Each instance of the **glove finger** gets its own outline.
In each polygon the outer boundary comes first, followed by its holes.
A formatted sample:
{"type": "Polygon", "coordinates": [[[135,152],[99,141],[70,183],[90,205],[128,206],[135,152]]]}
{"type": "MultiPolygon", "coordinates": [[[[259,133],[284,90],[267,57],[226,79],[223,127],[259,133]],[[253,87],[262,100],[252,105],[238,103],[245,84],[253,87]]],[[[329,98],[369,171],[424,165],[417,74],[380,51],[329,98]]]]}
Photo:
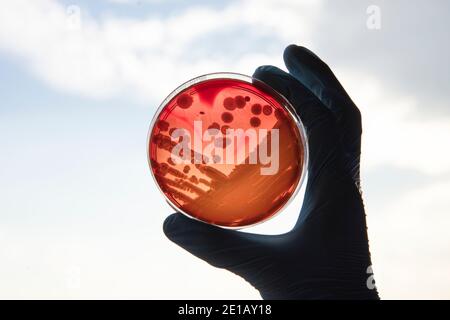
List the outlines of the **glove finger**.
{"type": "Polygon", "coordinates": [[[258,267],[253,265],[261,259],[264,244],[263,235],[249,234],[222,228],[211,225],[189,218],[180,213],[175,213],[166,218],[163,225],[163,231],[169,239],[189,252],[210,264],[216,267],[227,269],[240,275],[250,268],[258,267]]]}
{"type": "Polygon", "coordinates": [[[290,101],[306,128],[312,127],[317,119],[321,117],[325,118],[329,117],[329,113],[316,96],[289,74],[278,68],[270,65],[265,65],[257,68],[254,73],[253,77],[267,84],[290,101]]]}
{"type": "Polygon", "coordinates": [[[346,117],[351,117],[360,112],[345,90],[327,64],[321,60],[318,56],[306,48],[294,45],[289,45],[284,52],[283,57],[287,68],[292,75],[319,98],[325,106],[331,110],[339,121],[346,117]]]}
{"type": "Polygon", "coordinates": [[[347,155],[347,160],[346,167],[356,182],[359,182],[359,164],[361,144],[361,137],[362,129],[360,112],[345,90],[331,70],[320,58],[309,50],[303,47],[294,45],[289,45],[284,52],[284,59],[286,66],[291,74],[300,82],[317,96],[325,106],[331,110],[336,118],[341,137],[342,145],[347,155]]]}
{"type": "Polygon", "coordinates": [[[316,96],[291,75],[273,66],[262,66],[257,68],[253,75],[253,77],[264,82],[290,101],[305,126],[308,140],[309,152],[309,176],[313,178],[321,171],[328,171],[323,169],[328,167],[335,171],[334,166],[339,162],[334,160],[338,157],[339,149],[339,136],[337,131],[336,122],[330,110],[326,108],[316,96]]]}

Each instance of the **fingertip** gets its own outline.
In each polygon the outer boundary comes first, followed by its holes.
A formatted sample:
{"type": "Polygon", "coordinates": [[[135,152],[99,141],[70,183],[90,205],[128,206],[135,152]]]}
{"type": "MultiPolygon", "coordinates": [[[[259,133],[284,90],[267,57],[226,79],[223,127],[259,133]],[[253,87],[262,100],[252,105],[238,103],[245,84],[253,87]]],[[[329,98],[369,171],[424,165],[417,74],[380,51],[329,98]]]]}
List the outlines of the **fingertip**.
{"type": "Polygon", "coordinates": [[[186,239],[194,237],[198,237],[203,235],[214,229],[218,228],[201,221],[196,220],[185,215],[181,213],[175,213],[170,215],[164,220],[163,225],[163,231],[166,236],[172,241],[178,243],[182,242],[186,239]]]}
{"type": "Polygon", "coordinates": [[[268,65],[264,65],[257,68],[253,74],[253,78],[257,79],[263,82],[268,85],[287,98],[289,98],[289,88],[288,88],[291,83],[290,77],[287,73],[280,69],[274,66],[268,65]]]}
{"type": "Polygon", "coordinates": [[[283,59],[287,68],[290,72],[301,69],[301,63],[306,61],[305,60],[305,54],[301,47],[292,44],[285,48],[283,55],[283,59]]]}
{"type": "Polygon", "coordinates": [[[305,47],[294,45],[289,45],[285,50],[283,54],[283,59],[289,72],[301,82],[307,86],[311,86],[312,82],[321,81],[325,78],[329,78],[332,74],[331,70],[325,62],[312,51],[305,47]]]}
{"type": "Polygon", "coordinates": [[[320,59],[314,52],[307,48],[306,47],[293,44],[289,44],[285,49],[283,55],[283,57],[289,58],[294,57],[301,55],[308,55],[317,59],[320,59]]]}
{"type": "Polygon", "coordinates": [[[163,223],[163,231],[166,236],[170,239],[172,234],[174,233],[175,228],[175,224],[174,222],[176,218],[179,213],[175,213],[173,214],[172,214],[167,217],[166,218],[163,223]]]}
{"type": "Polygon", "coordinates": [[[319,57],[319,56],[314,53],[314,52],[307,48],[302,46],[297,46],[297,48],[298,50],[307,54],[321,61],[322,61],[319,57]]]}
{"type": "Polygon", "coordinates": [[[283,53],[283,58],[285,61],[291,59],[295,54],[296,50],[298,46],[294,44],[289,44],[285,49],[283,53]]]}
{"type": "Polygon", "coordinates": [[[255,78],[264,82],[265,82],[274,78],[274,76],[279,75],[282,71],[276,67],[271,65],[263,65],[256,68],[254,73],[253,74],[253,78],[255,78]]]}

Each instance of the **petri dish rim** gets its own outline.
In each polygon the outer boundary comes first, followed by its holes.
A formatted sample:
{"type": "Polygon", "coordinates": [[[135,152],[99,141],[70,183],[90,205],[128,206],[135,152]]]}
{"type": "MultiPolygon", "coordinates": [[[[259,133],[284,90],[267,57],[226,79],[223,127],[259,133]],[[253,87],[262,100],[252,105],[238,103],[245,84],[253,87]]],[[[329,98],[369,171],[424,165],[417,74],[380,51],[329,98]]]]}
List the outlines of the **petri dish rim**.
{"type": "Polygon", "coordinates": [[[149,127],[147,135],[146,154],[148,164],[151,175],[158,189],[165,199],[171,208],[189,218],[206,224],[211,225],[225,229],[237,230],[252,227],[268,221],[281,213],[285,208],[289,206],[297,195],[303,184],[308,171],[309,155],[309,150],[306,132],[305,128],[300,118],[287,98],[267,84],[260,80],[243,74],[231,72],[216,72],[198,76],[187,81],[180,85],[169,94],[160,104],[153,117],[149,127]],[[197,218],[182,210],[164,193],[159,185],[153,172],[150,157],[150,140],[153,129],[161,113],[166,105],[176,96],[184,90],[196,84],[213,79],[226,79],[239,80],[253,85],[256,83],[264,90],[268,91],[267,93],[275,97],[278,102],[285,108],[296,124],[301,139],[304,147],[303,157],[302,172],[296,187],[294,191],[286,203],[270,216],[260,221],[251,224],[240,226],[225,226],[217,224],[212,224],[197,218]]]}

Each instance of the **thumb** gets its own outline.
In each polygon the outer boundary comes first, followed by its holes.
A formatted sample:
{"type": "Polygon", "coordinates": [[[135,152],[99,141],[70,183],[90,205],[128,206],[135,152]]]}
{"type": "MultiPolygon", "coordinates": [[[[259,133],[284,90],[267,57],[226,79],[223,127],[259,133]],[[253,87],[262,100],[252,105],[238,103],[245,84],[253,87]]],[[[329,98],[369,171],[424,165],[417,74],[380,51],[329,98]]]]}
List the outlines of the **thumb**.
{"type": "Polygon", "coordinates": [[[163,225],[163,230],[165,234],[170,240],[197,257],[216,267],[223,268],[239,274],[243,266],[248,267],[248,263],[254,262],[262,245],[258,240],[259,235],[242,233],[234,230],[224,229],[189,218],[180,213],[175,213],[166,218],[163,225]]]}

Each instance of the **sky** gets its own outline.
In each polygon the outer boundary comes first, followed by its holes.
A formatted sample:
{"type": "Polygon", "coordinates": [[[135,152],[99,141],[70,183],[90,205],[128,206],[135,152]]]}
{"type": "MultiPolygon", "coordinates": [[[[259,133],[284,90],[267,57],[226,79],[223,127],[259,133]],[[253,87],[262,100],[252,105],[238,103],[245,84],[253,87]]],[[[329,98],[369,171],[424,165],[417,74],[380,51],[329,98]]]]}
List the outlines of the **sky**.
{"type": "MultiPolygon", "coordinates": [[[[450,152],[447,147],[450,136],[450,81],[449,4],[445,1],[380,1],[244,0],[240,1],[120,0],[82,1],[18,0],[3,3],[0,13],[0,254],[0,298],[100,298],[259,299],[259,294],[240,278],[226,271],[213,268],[174,245],[162,233],[162,221],[172,211],[159,193],[151,177],[146,158],[146,139],[150,122],[161,101],[182,82],[205,73],[224,71],[252,74],[258,65],[272,64],[283,68],[282,53],[287,44],[294,43],[310,48],[329,64],[362,112],[363,126],[362,184],[375,277],[381,297],[387,299],[450,298],[450,215],[450,152]],[[367,24],[374,5],[380,11],[379,29],[367,24]]],[[[302,193],[277,217],[247,231],[271,234],[288,231],[295,223],[302,201],[302,193]]]]}

